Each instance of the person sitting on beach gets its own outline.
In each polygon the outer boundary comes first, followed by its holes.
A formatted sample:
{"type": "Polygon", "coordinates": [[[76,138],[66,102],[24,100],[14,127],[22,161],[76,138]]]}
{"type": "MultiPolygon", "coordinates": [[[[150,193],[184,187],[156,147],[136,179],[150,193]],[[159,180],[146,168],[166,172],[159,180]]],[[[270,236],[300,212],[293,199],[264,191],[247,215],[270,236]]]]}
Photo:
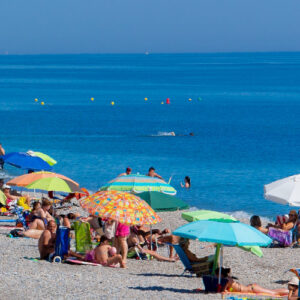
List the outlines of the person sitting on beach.
{"type": "MultiPolygon", "coordinates": [[[[239,283],[233,279],[230,274],[231,270],[230,268],[221,268],[221,276],[224,278],[228,279],[228,281],[225,287],[225,290],[230,292],[245,293],[262,293],[267,294],[271,296],[279,296],[277,295],[283,296],[287,296],[288,294],[288,290],[286,289],[267,289],[260,286],[256,284],[250,284],[246,286],[242,284],[239,283]]],[[[219,273],[219,268],[217,268],[215,273],[217,277],[219,273]]]]}
{"type": "Polygon", "coordinates": [[[39,239],[38,243],[38,247],[41,259],[50,260],[52,260],[55,254],[55,250],[56,232],[57,226],[54,220],[50,220],[47,225],[47,229],[45,229],[39,239]]]}
{"type": "Polygon", "coordinates": [[[288,220],[280,225],[268,224],[267,228],[272,227],[286,231],[293,229],[298,219],[298,215],[296,211],[297,210],[291,210],[289,213],[289,215],[288,220]]]}
{"type": "Polygon", "coordinates": [[[153,177],[155,177],[163,180],[163,179],[160,175],[155,172],[155,168],[154,167],[150,167],[148,172],[146,176],[153,177]]]}
{"type": "Polygon", "coordinates": [[[80,217],[78,213],[74,214],[75,213],[68,213],[67,215],[63,215],[63,214],[58,217],[60,225],[62,225],[63,226],[71,229],[71,222],[75,220],[80,217]]]}
{"type": "Polygon", "coordinates": [[[190,188],[191,184],[191,181],[189,176],[186,176],[184,179],[184,184],[181,183],[181,187],[184,188],[188,188],[186,189],[190,188]]]}
{"type": "Polygon", "coordinates": [[[11,192],[11,187],[6,184],[4,184],[2,188],[3,192],[4,193],[6,197],[7,205],[8,205],[15,202],[15,203],[20,199],[18,198],[22,197],[26,200],[24,201],[27,206],[30,206],[30,197],[26,195],[13,195],[11,192]]]}
{"type": "Polygon", "coordinates": [[[100,240],[100,244],[95,248],[95,261],[100,264],[107,266],[115,265],[119,263],[121,268],[126,268],[126,263],[122,260],[122,256],[120,254],[116,254],[116,252],[114,248],[109,245],[109,241],[107,237],[103,235],[100,240]]]}
{"type": "MultiPolygon", "coordinates": [[[[52,261],[55,255],[55,251],[56,235],[57,226],[54,220],[50,220],[47,225],[47,227],[43,232],[40,237],[38,243],[38,247],[40,255],[40,258],[45,260],[52,261]]],[[[66,256],[66,257],[70,256],[75,257],[81,260],[84,260],[84,256],[70,250],[69,250],[66,256]]]]}
{"type": "Polygon", "coordinates": [[[50,215],[49,211],[51,207],[51,203],[48,199],[44,198],[42,201],[41,209],[40,207],[36,212],[36,218],[33,222],[33,223],[35,222],[39,228],[35,228],[38,229],[45,229],[45,225],[50,221],[55,219],[50,215]]]}
{"type": "Polygon", "coordinates": [[[298,294],[299,283],[299,279],[297,277],[293,277],[288,283],[288,300],[297,300],[299,299],[298,294]]]}
{"type": "Polygon", "coordinates": [[[268,234],[268,228],[263,227],[261,221],[260,217],[256,215],[253,215],[250,219],[250,225],[260,231],[265,234],[268,234]]]}
{"type": "Polygon", "coordinates": [[[127,167],[124,173],[119,174],[118,177],[121,176],[123,176],[130,175],[132,171],[133,170],[129,167],[127,167]]]}

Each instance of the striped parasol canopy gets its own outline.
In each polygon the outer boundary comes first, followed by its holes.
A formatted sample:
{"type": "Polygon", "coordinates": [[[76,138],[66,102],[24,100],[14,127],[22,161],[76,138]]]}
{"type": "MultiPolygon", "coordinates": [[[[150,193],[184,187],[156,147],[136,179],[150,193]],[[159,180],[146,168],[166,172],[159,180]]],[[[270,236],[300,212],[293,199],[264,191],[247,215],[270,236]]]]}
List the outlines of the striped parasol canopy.
{"type": "Polygon", "coordinates": [[[150,225],[155,224],[161,221],[160,217],[153,210],[146,202],[135,195],[128,193],[124,192],[112,191],[99,191],[92,195],[82,199],[80,202],[82,208],[86,210],[89,214],[97,217],[106,218],[110,218],[115,220],[123,224],[130,225],[150,225]]]}
{"type": "Polygon", "coordinates": [[[141,193],[147,191],[155,191],[160,192],[171,195],[176,195],[176,190],[172,186],[168,184],[164,181],[158,178],[142,175],[136,174],[134,175],[128,175],[120,176],[112,180],[100,189],[101,191],[108,190],[122,191],[126,192],[141,193]]]}

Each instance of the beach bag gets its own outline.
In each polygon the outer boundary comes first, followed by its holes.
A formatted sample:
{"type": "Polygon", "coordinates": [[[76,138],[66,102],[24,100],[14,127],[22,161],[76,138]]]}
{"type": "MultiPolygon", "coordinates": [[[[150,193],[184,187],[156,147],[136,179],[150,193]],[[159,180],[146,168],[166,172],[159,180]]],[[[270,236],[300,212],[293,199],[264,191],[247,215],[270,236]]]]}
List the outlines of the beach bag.
{"type": "Polygon", "coordinates": [[[290,246],[292,243],[292,232],[290,231],[285,231],[271,227],[269,229],[268,236],[274,240],[276,240],[281,245],[287,247],[285,246],[290,246]]]}
{"type": "Polygon", "coordinates": [[[90,250],[92,250],[92,242],[90,230],[90,224],[86,222],[81,222],[78,221],[74,222],[75,237],[75,241],[76,251],[80,253],[85,253],[90,250]]]}

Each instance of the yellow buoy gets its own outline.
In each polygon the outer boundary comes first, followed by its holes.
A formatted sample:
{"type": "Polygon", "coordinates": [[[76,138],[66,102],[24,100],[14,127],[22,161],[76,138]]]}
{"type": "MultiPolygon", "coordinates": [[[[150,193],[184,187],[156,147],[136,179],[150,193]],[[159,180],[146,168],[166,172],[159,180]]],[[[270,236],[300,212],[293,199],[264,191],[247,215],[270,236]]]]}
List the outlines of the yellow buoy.
{"type": "Polygon", "coordinates": [[[42,105],[46,104],[42,101],[41,104],[42,105]]]}
{"type": "Polygon", "coordinates": [[[94,101],[94,98],[93,97],[89,100],[94,101]]]}
{"type": "Polygon", "coordinates": [[[164,104],[164,101],[162,101],[161,104],[164,104]]]}
{"type": "Polygon", "coordinates": [[[38,99],[36,98],[33,100],[36,102],[38,102],[38,99]]]}
{"type": "Polygon", "coordinates": [[[187,99],[190,101],[192,101],[192,98],[187,99]]]}
{"type": "Polygon", "coordinates": [[[113,101],[112,100],[111,105],[115,105],[115,102],[113,101]]]}
{"type": "Polygon", "coordinates": [[[146,97],[143,99],[146,101],[149,99],[146,97]]]}

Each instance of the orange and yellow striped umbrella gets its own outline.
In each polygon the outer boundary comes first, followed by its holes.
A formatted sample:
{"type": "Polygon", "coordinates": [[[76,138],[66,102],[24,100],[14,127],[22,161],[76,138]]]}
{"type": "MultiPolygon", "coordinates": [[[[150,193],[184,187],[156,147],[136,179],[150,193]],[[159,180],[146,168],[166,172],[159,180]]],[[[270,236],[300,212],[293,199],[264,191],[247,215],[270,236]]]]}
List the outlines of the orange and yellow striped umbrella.
{"type": "Polygon", "coordinates": [[[160,217],[156,214],[152,208],[143,200],[136,196],[132,194],[124,192],[112,191],[99,191],[92,195],[81,200],[80,201],[81,206],[92,215],[97,217],[106,218],[111,218],[123,224],[132,225],[148,225],[155,224],[161,221],[160,217]]]}

